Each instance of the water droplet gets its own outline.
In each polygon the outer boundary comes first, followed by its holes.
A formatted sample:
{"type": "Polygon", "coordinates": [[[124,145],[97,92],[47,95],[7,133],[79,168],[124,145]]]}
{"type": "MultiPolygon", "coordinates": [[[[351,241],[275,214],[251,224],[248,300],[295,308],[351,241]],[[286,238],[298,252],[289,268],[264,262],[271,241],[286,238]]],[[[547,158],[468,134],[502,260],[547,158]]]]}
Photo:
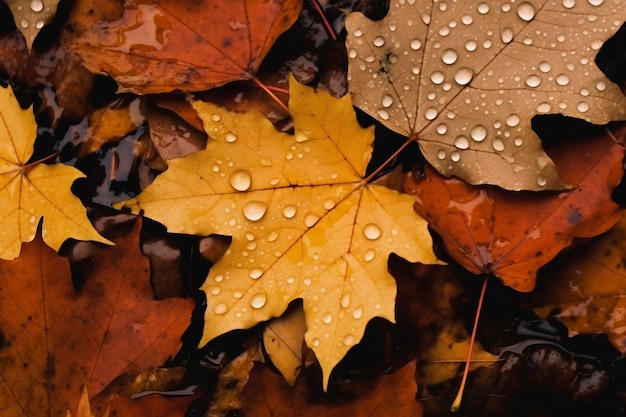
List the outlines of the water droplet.
{"type": "Polygon", "coordinates": [[[516,137],[514,140],[515,147],[516,146],[520,147],[519,146],[523,145],[523,139],[520,137],[516,137]]]}
{"type": "Polygon", "coordinates": [[[464,67],[460,67],[462,68],[457,69],[454,75],[454,78],[458,85],[466,85],[470,82],[473,77],[473,70],[470,68],[464,67]]]}
{"type": "Polygon", "coordinates": [[[436,130],[438,134],[443,135],[447,133],[447,125],[443,123],[442,123],[437,126],[436,130]]]}
{"type": "Polygon", "coordinates": [[[227,132],[224,137],[227,142],[232,143],[236,141],[237,140],[237,136],[231,132],[227,132]]]}
{"type": "Polygon", "coordinates": [[[461,22],[465,25],[470,25],[472,24],[474,19],[473,18],[471,15],[467,14],[461,17],[461,22]]]}
{"type": "Polygon", "coordinates": [[[344,345],[346,346],[350,346],[354,345],[355,341],[355,340],[354,336],[350,335],[346,335],[343,340],[344,345]]]}
{"type": "Polygon", "coordinates": [[[588,0],[588,3],[593,6],[600,6],[603,2],[605,0],[588,0]]]}
{"type": "Polygon", "coordinates": [[[579,112],[583,113],[588,111],[589,110],[589,106],[586,102],[582,101],[578,103],[576,107],[579,112]]]}
{"type": "Polygon", "coordinates": [[[514,34],[513,30],[511,28],[507,27],[502,30],[500,36],[501,34],[501,38],[502,42],[507,43],[507,44],[511,42],[513,40],[514,34]]]}
{"type": "Polygon", "coordinates": [[[576,0],[562,0],[562,4],[565,8],[570,9],[574,7],[576,3],[576,0]]]}
{"type": "Polygon", "coordinates": [[[369,262],[373,260],[376,254],[375,250],[372,249],[368,249],[364,254],[364,260],[367,262],[369,262]]]}
{"type": "Polygon", "coordinates": [[[539,76],[535,74],[530,74],[525,80],[526,85],[533,88],[538,86],[541,84],[542,80],[539,76]]]}
{"type": "Polygon", "coordinates": [[[422,44],[421,40],[416,38],[411,41],[410,44],[411,49],[415,50],[419,50],[420,49],[422,44]]]}
{"type": "Polygon", "coordinates": [[[20,26],[23,28],[28,28],[29,24],[27,20],[25,19],[21,19],[20,22],[20,26]]]}
{"type": "Polygon", "coordinates": [[[286,281],[289,284],[293,284],[295,281],[295,277],[291,276],[287,278],[286,281]]]}
{"type": "Polygon", "coordinates": [[[311,341],[313,347],[318,347],[320,344],[320,340],[317,338],[316,338],[312,340],[312,343],[311,341]]]}
{"type": "Polygon", "coordinates": [[[382,36],[378,36],[374,38],[372,42],[376,47],[381,47],[385,44],[385,40],[382,36]]]}
{"type": "Polygon", "coordinates": [[[323,203],[323,207],[327,210],[330,210],[335,207],[336,204],[334,200],[330,199],[326,199],[323,203]]]}
{"type": "Polygon", "coordinates": [[[267,298],[266,294],[263,292],[259,292],[252,297],[250,301],[250,305],[254,308],[257,309],[261,308],[266,304],[267,298]]]}
{"type": "Polygon", "coordinates": [[[439,150],[437,153],[437,158],[441,160],[444,160],[446,157],[446,151],[443,150],[439,150]]]}
{"type": "Polygon", "coordinates": [[[218,287],[216,287],[212,289],[211,292],[212,295],[219,295],[221,291],[222,290],[218,287]]]}
{"type": "Polygon", "coordinates": [[[303,279],[303,284],[306,286],[310,286],[312,282],[311,278],[307,278],[309,277],[303,279]]]}
{"type": "Polygon", "coordinates": [[[229,178],[229,183],[235,190],[240,191],[245,191],[249,189],[251,185],[251,177],[248,171],[241,169],[239,169],[232,172],[229,178]]]}
{"type": "Polygon", "coordinates": [[[389,119],[389,115],[386,110],[380,109],[377,112],[378,116],[383,120],[387,120],[389,119]]]}
{"type": "Polygon", "coordinates": [[[595,87],[598,91],[604,91],[606,88],[606,82],[602,80],[600,80],[596,82],[595,87]]]}
{"type": "Polygon", "coordinates": [[[356,49],[352,48],[351,47],[348,53],[348,54],[350,58],[354,59],[356,58],[358,54],[356,49]]]}
{"type": "Polygon", "coordinates": [[[290,219],[294,217],[296,214],[297,210],[295,206],[291,205],[288,205],[283,208],[283,214],[286,218],[290,219]]]}
{"type": "Polygon", "coordinates": [[[537,175],[536,181],[537,185],[541,187],[545,186],[547,184],[547,180],[544,176],[540,175],[538,177],[537,175]]]}
{"type": "Polygon", "coordinates": [[[558,84],[562,86],[565,86],[569,84],[570,80],[568,76],[564,74],[559,74],[556,78],[557,85],[558,84]]]}
{"type": "Polygon", "coordinates": [[[330,313],[326,313],[322,318],[323,323],[328,324],[330,324],[332,322],[333,318],[331,314],[330,313]]]}
{"type": "Polygon", "coordinates": [[[232,294],[233,298],[238,299],[242,298],[243,297],[243,293],[239,291],[236,291],[232,292],[232,294]]]}
{"type": "Polygon", "coordinates": [[[457,151],[453,151],[450,156],[450,157],[453,162],[458,162],[460,160],[461,156],[459,152],[457,151]]]}
{"type": "Polygon", "coordinates": [[[442,58],[441,58],[444,63],[449,65],[453,64],[457,61],[458,57],[458,56],[457,52],[453,49],[445,49],[442,54],[442,58]]]}
{"type": "Polygon", "coordinates": [[[312,227],[318,221],[320,217],[317,215],[313,213],[310,213],[306,215],[304,219],[304,223],[306,227],[312,227]]]}
{"type": "Polygon", "coordinates": [[[486,138],[487,134],[487,130],[485,126],[479,124],[473,127],[470,133],[471,138],[476,141],[479,142],[483,141],[486,138]]]}
{"type": "Polygon", "coordinates": [[[222,315],[226,313],[228,309],[227,305],[223,303],[218,303],[220,304],[215,305],[213,310],[215,314],[220,315],[222,315]]]}
{"type": "Polygon", "coordinates": [[[354,310],[353,309],[352,315],[354,319],[359,319],[362,317],[363,309],[360,307],[359,307],[354,310]]]}
{"type": "Polygon", "coordinates": [[[502,139],[498,137],[497,137],[493,139],[492,144],[493,149],[497,151],[503,151],[505,147],[504,143],[502,139]]]}
{"type": "Polygon", "coordinates": [[[460,135],[454,140],[454,146],[458,148],[459,149],[468,149],[469,147],[469,140],[466,136],[460,135]]]}
{"type": "Polygon", "coordinates": [[[371,223],[369,223],[363,228],[363,232],[366,238],[371,240],[375,240],[379,238],[381,236],[382,232],[379,226],[375,224],[371,223]]]}
{"type": "Polygon", "coordinates": [[[31,216],[29,219],[30,223],[35,223],[37,219],[35,216],[31,216]]]}
{"type": "Polygon", "coordinates": [[[391,106],[393,103],[393,97],[390,95],[386,94],[384,95],[383,95],[381,103],[383,107],[387,108],[391,106]]]}
{"type": "Polygon", "coordinates": [[[544,61],[544,62],[539,63],[538,68],[541,72],[546,73],[550,71],[551,69],[551,65],[547,62],[544,61]]]}
{"type": "Polygon", "coordinates": [[[275,231],[272,231],[267,237],[267,241],[270,242],[274,242],[278,239],[279,235],[279,233],[275,231]]]}
{"type": "Polygon", "coordinates": [[[477,11],[481,14],[486,14],[489,12],[490,8],[488,4],[484,2],[480,3],[479,3],[477,7],[477,11]]]}
{"type": "Polygon", "coordinates": [[[529,21],[533,19],[535,15],[535,10],[534,5],[529,2],[525,1],[521,3],[520,3],[517,8],[517,13],[520,18],[525,21],[529,21]]]}
{"type": "Polygon", "coordinates": [[[219,274],[214,277],[215,282],[219,282],[218,283],[223,281],[224,277],[223,275],[219,274]]]}
{"type": "Polygon", "coordinates": [[[261,219],[265,214],[267,210],[268,206],[266,203],[258,201],[249,201],[244,205],[243,209],[243,213],[246,218],[251,221],[257,221],[261,219]]]}
{"type": "Polygon", "coordinates": [[[430,78],[433,83],[437,85],[441,84],[444,80],[444,75],[443,73],[439,71],[436,71],[432,73],[430,78]]]}
{"type": "Polygon", "coordinates": [[[219,122],[221,119],[221,115],[216,113],[212,114],[211,117],[212,121],[217,122],[219,122]]]}
{"type": "Polygon", "coordinates": [[[551,111],[551,106],[550,104],[546,102],[541,102],[543,103],[539,103],[536,109],[538,113],[547,113],[551,111]]]}
{"type": "Polygon", "coordinates": [[[438,113],[437,109],[433,107],[430,107],[425,110],[425,118],[428,120],[432,120],[436,118],[438,113]]]}
{"type": "Polygon", "coordinates": [[[350,304],[351,300],[350,294],[349,293],[345,293],[342,297],[340,301],[340,303],[343,308],[347,308],[350,304]]]}
{"type": "Polygon", "coordinates": [[[249,277],[253,279],[259,279],[263,274],[263,270],[258,268],[255,268],[249,271],[249,277]]]}
{"type": "Polygon", "coordinates": [[[477,42],[473,40],[472,40],[465,42],[465,49],[470,52],[472,52],[476,50],[477,48],[477,42]]]}
{"type": "Polygon", "coordinates": [[[41,0],[32,0],[30,3],[30,7],[33,12],[40,12],[43,10],[44,6],[41,0]]]}
{"type": "Polygon", "coordinates": [[[507,117],[506,122],[506,124],[510,127],[515,127],[519,124],[521,120],[520,117],[516,114],[511,114],[507,117]]]}

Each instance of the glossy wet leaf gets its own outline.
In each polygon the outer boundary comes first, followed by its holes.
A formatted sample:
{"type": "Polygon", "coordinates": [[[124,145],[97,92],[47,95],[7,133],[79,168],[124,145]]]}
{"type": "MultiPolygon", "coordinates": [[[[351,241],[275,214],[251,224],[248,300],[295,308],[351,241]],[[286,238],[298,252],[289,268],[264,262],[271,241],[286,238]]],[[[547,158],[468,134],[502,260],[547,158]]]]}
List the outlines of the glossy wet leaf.
{"type": "Polygon", "coordinates": [[[19,258],[11,261],[0,261],[0,331],[3,337],[0,352],[0,407],[3,417],[29,417],[43,415],[65,415],[66,409],[73,409],[78,402],[84,384],[92,394],[98,393],[113,379],[127,370],[160,365],[179,348],[181,335],[189,323],[193,301],[182,299],[154,300],[148,278],[148,260],[141,255],[138,247],[140,222],[136,223],[133,233],[121,239],[116,239],[116,245],[102,250],[93,261],[94,271],[80,291],[74,289],[67,260],[60,257],[38,237],[25,245],[19,258]]]}
{"type": "Polygon", "coordinates": [[[57,7],[59,0],[7,0],[7,4],[12,12],[16,26],[24,36],[27,44],[28,50],[32,50],[32,45],[34,40],[44,25],[50,23],[56,13],[57,7]]]}
{"type": "Polygon", "coordinates": [[[626,289],[626,274],[624,270],[624,246],[626,242],[626,222],[623,218],[608,234],[562,255],[542,274],[548,277],[542,285],[541,291],[533,296],[530,305],[543,318],[554,317],[566,325],[572,334],[592,334],[605,333],[611,342],[622,354],[626,353],[626,301],[624,296],[626,289]]]}
{"type": "Polygon", "coordinates": [[[275,0],[263,2],[251,0],[239,0],[227,2],[216,0],[206,0],[184,3],[173,0],[155,2],[148,0],[127,2],[122,10],[113,2],[108,2],[105,10],[99,3],[96,7],[87,0],[78,3],[74,9],[66,40],[69,46],[83,59],[84,65],[94,73],[107,74],[116,80],[121,90],[141,94],[167,92],[175,90],[198,91],[215,87],[231,81],[252,78],[268,51],[280,34],[290,27],[297,18],[302,6],[300,0],[275,0]]]}
{"type": "Polygon", "coordinates": [[[169,162],[169,169],[161,175],[135,199],[121,203],[166,225],[171,232],[205,235],[213,233],[233,236],[232,245],[223,258],[212,268],[202,288],[207,296],[204,333],[200,345],[230,330],[249,327],[282,314],[291,300],[303,298],[307,326],[306,341],[321,362],[326,384],[334,366],[361,337],[369,319],[376,316],[394,320],[395,283],[386,270],[387,255],[392,249],[408,258],[428,263],[436,263],[425,221],[406,209],[414,198],[381,186],[364,184],[362,178],[371,154],[373,128],[363,129],[358,125],[349,97],[334,99],[322,91],[316,92],[291,80],[290,110],[294,119],[295,135],[280,133],[261,115],[256,112],[237,114],[207,103],[195,102],[194,106],[201,116],[210,137],[206,150],[169,162]]]}
{"type": "Polygon", "coordinates": [[[425,178],[407,177],[406,190],[417,196],[414,209],[430,222],[431,227],[442,237],[447,252],[458,262],[474,274],[494,274],[505,284],[519,291],[528,292],[534,288],[538,269],[556,256],[559,251],[569,246],[575,237],[592,237],[606,231],[619,221],[624,211],[611,199],[611,193],[623,176],[622,162],[624,155],[624,147],[605,134],[577,142],[565,141],[549,150],[562,178],[568,183],[577,185],[573,189],[561,192],[513,192],[487,186],[471,186],[457,179],[446,179],[427,166],[425,178]]]}
{"type": "Polygon", "coordinates": [[[389,128],[418,142],[424,156],[442,175],[460,177],[471,184],[494,184],[512,190],[562,189],[569,182],[557,174],[554,165],[541,148],[540,140],[531,128],[531,118],[537,114],[560,113],[598,124],[625,118],[626,100],[617,86],[607,79],[593,61],[602,43],[615,33],[626,17],[626,3],[610,1],[561,0],[440,2],[428,0],[406,1],[396,0],[391,2],[389,14],[381,21],[370,21],[360,13],[353,13],[347,18],[350,91],[356,105],[389,128]]]}
{"type": "Polygon", "coordinates": [[[75,168],[62,164],[47,165],[42,163],[33,166],[27,165],[33,152],[37,126],[31,109],[21,109],[10,87],[0,89],[0,178],[0,199],[2,203],[0,213],[0,259],[14,259],[19,255],[22,243],[31,241],[35,236],[41,218],[43,217],[42,231],[44,242],[57,251],[65,239],[90,240],[106,243],[112,243],[99,235],[87,218],[85,209],[78,198],[73,195],[70,189],[75,179],[85,176],[75,168]]]}

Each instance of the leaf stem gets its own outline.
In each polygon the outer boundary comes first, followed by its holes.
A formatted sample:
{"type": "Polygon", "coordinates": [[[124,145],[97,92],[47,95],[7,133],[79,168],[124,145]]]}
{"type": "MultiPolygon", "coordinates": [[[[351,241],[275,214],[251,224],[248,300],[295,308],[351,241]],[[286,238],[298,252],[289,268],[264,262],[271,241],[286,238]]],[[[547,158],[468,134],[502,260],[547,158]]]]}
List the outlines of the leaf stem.
{"type": "Polygon", "coordinates": [[[364,179],[365,183],[368,183],[374,179],[375,179],[378,174],[383,170],[405,149],[412,143],[415,141],[411,138],[404,142],[398,150],[397,150],[383,163],[371,174],[364,179]]]}
{"type": "Polygon", "coordinates": [[[328,20],[322,8],[317,0],[310,0],[311,3],[320,17],[323,25],[330,38],[334,41],[338,38],[332,26],[328,20]]]}
{"type": "Polygon", "coordinates": [[[465,367],[460,387],[456,397],[450,409],[451,412],[455,412],[459,411],[469,371],[473,349],[475,341],[479,319],[486,290],[488,280],[488,276],[485,275],[476,311],[474,323],[470,340],[468,355],[465,363],[465,367]]]}
{"type": "Polygon", "coordinates": [[[273,91],[260,80],[255,76],[252,76],[252,81],[267,93],[283,110],[289,114],[289,110],[287,106],[283,101],[276,96],[273,91]]]}
{"type": "Polygon", "coordinates": [[[26,171],[31,168],[42,163],[54,158],[59,155],[60,155],[61,151],[57,151],[43,158],[25,165],[21,168],[22,171],[26,171]]]}

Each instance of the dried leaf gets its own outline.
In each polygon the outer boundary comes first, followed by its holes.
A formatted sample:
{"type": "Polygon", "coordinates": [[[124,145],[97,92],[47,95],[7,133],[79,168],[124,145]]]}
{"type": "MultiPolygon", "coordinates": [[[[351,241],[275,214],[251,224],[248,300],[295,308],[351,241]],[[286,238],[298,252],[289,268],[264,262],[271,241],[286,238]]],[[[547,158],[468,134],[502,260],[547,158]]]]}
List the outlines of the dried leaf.
{"type": "MultiPolygon", "coordinates": [[[[91,410],[89,399],[88,391],[85,385],[79,402],[77,411],[75,417],[95,417],[91,410]]],[[[108,417],[110,412],[110,408],[107,408],[102,415],[102,417],[108,417]]],[[[67,417],[72,417],[71,413],[68,409],[67,413],[67,417]]]]}
{"type": "Polygon", "coordinates": [[[61,164],[48,165],[41,163],[33,165],[28,163],[33,151],[34,142],[36,138],[36,124],[31,109],[22,110],[14,96],[12,88],[0,88],[0,102],[2,106],[0,112],[0,199],[3,203],[0,209],[0,228],[3,232],[0,238],[0,259],[14,259],[19,255],[22,242],[29,242],[35,237],[40,219],[44,218],[42,229],[43,240],[56,251],[66,239],[91,240],[110,244],[111,242],[98,234],[87,218],[85,209],[78,198],[72,194],[70,188],[75,179],[85,177],[78,169],[61,164]]]}
{"type": "Polygon", "coordinates": [[[57,7],[59,0],[7,0],[7,4],[12,12],[16,26],[23,34],[27,44],[29,52],[32,48],[32,43],[44,25],[50,22],[56,13],[57,7]]]}
{"type": "Polygon", "coordinates": [[[564,188],[554,166],[541,147],[540,140],[532,130],[530,120],[533,115],[559,112],[598,124],[626,117],[626,100],[619,88],[608,80],[593,62],[596,52],[626,18],[626,3],[609,1],[535,0],[512,3],[505,1],[436,2],[429,0],[406,1],[394,0],[386,19],[372,22],[360,13],[353,13],[346,19],[350,88],[356,105],[392,130],[416,140],[428,161],[442,174],[461,178],[472,184],[494,184],[512,190],[535,190],[564,188]]]}
{"type": "Polygon", "coordinates": [[[181,159],[169,161],[169,169],[161,175],[135,199],[119,203],[118,207],[126,205],[166,225],[169,231],[205,235],[213,233],[233,236],[233,242],[226,254],[211,270],[203,286],[208,302],[201,345],[230,330],[251,327],[260,322],[281,315],[291,300],[303,298],[307,324],[306,343],[321,361],[325,387],[332,368],[360,338],[369,319],[376,316],[394,320],[395,283],[386,270],[386,255],[393,249],[407,257],[430,263],[436,262],[425,222],[405,209],[413,198],[380,186],[363,184],[362,177],[370,157],[373,129],[363,129],[358,125],[349,97],[334,99],[321,90],[316,93],[292,80],[290,107],[295,126],[295,135],[278,133],[267,119],[257,113],[235,114],[208,103],[194,102],[210,138],[206,150],[181,159]]]}
{"type": "Polygon", "coordinates": [[[592,334],[605,333],[611,342],[622,354],[626,354],[626,299],[626,275],[624,271],[624,262],[626,239],[626,218],[622,218],[620,222],[605,235],[595,241],[574,249],[556,260],[543,274],[547,279],[542,284],[541,291],[533,296],[530,303],[541,318],[554,317],[566,325],[572,334],[592,334]]]}
{"type": "Polygon", "coordinates": [[[441,235],[448,253],[473,274],[491,273],[497,276],[507,285],[519,291],[528,292],[534,288],[537,270],[556,256],[560,250],[570,245],[574,237],[592,237],[609,229],[621,218],[623,211],[611,198],[612,189],[622,180],[624,147],[605,134],[582,142],[565,141],[549,150],[563,179],[570,184],[576,184],[576,189],[560,192],[513,192],[486,186],[471,186],[457,179],[446,179],[429,168],[422,180],[409,175],[405,184],[407,191],[417,196],[415,210],[430,222],[431,227],[441,235]]]}
{"type": "Polygon", "coordinates": [[[17,260],[0,262],[0,328],[2,344],[0,351],[0,408],[7,417],[26,417],[42,415],[62,415],[77,403],[83,384],[93,393],[99,392],[115,377],[127,370],[162,364],[180,346],[180,336],[188,325],[193,301],[180,299],[154,301],[147,274],[148,263],[139,251],[139,221],[131,234],[123,239],[116,239],[116,246],[104,248],[94,262],[94,275],[90,277],[79,292],[73,288],[68,263],[45,245],[39,237],[24,246],[22,253],[17,260]]]}
{"type": "Polygon", "coordinates": [[[276,0],[260,2],[249,0],[239,0],[226,3],[218,0],[203,0],[185,4],[174,0],[154,2],[149,0],[135,0],[126,2],[123,14],[119,16],[113,11],[103,11],[86,0],[79,3],[74,9],[70,26],[74,32],[67,32],[67,43],[83,60],[85,66],[95,73],[108,74],[118,82],[121,91],[142,94],[168,92],[177,89],[188,91],[199,91],[215,87],[238,79],[251,79],[274,42],[297,18],[302,6],[300,0],[276,0]]]}

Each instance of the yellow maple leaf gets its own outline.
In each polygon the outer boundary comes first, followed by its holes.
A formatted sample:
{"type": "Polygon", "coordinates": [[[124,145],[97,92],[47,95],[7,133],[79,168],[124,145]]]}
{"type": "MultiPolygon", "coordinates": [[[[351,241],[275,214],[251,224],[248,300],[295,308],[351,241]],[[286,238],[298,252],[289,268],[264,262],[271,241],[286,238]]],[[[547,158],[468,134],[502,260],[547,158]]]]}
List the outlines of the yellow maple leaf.
{"type": "MultiPolygon", "coordinates": [[[[78,407],[75,417],[95,417],[91,410],[88,391],[84,385],[78,407]]],[[[110,413],[110,404],[103,413],[101,417],[108,417],[110,413]]],[[[72,417],[72,414],[70,410],[67,410],[66,417],[72,417]]]]}
{"type": "Polygon", "coordinates": [[[43,240],[56,251],[67,238],[112,243],[98,234],[87,218],[85,209],[78,198],[72,194],[70,188],[74,180],[84,176],[78,169],[62,164],[26,164],[32,154],[36,135],[36,122],[31,109],[24,110],[20,108],[11,88],[0,88],[0,198],[2,202],[0,208],[0,259],[14,259],[19,255],[22,242],[30,242],[35,236],[40,218],[44,217],[42,228],[43,240]]]}
{"type": "Polygon", "coordinates": [[[379,185],[367,185],[362,178],[371,155],[373,127],[363,129],[357,122],[350,98],[335,99],[325,92],[302,86],[291,78],[289,108],[294,121],[295,135],[278,132],[270,122],[258,112],[236,114],[209,103],[193,102],[211,139],[205,150],[167,163],[170,167],[136,198],[116,205],[129,207],[164,224],[171,232],[203,234],[216,233],[233,236],[233,243],[223,258],[212,267],[202,289],[208,295],[204,331],[200,346],[229,330],[248,328],[283,313],[292,300],[302,298],[307,324],[306,342],[314,351],[324,372],[324,388],[334,366],[362,337],[367,322],[376,315],[394,321],[395,282],[387,271],[387,255],[393,251],[408,259],[425,263],[437,262],[426,222],[410,210],[414,199],[379,185]]]}

